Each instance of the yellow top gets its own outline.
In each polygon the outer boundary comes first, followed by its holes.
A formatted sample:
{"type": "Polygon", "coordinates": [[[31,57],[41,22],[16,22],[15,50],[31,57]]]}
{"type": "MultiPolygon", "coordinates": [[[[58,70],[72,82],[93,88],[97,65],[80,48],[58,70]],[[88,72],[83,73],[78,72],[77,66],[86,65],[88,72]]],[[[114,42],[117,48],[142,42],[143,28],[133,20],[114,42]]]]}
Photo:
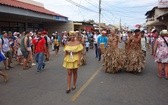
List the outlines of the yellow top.
{"type": "Polygon", "coordinates": [[[73,68],[78,68],[78,60],[80,60],[79,55],[78,57],[78,52],[82,51],[83,49],[83,48],[82,44],[77,44],[79,45],[75,45],[73,46],[67,45],[64,47],[64,51],[67,51],[69,53],[65,56],[63,66],[66,68],[72,69],[73,68]]]}

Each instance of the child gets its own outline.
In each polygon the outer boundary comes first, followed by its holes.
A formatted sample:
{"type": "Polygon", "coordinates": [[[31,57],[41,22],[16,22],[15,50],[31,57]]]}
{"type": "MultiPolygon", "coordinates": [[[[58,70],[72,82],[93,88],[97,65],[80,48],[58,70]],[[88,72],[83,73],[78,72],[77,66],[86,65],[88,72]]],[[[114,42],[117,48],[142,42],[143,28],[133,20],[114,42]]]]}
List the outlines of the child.
{"type": "Polygon", "coordinates": [[[89,43],[87,40],[85,44],[86,50],[86,52],[88,52],[90,43],[89,43]]]}

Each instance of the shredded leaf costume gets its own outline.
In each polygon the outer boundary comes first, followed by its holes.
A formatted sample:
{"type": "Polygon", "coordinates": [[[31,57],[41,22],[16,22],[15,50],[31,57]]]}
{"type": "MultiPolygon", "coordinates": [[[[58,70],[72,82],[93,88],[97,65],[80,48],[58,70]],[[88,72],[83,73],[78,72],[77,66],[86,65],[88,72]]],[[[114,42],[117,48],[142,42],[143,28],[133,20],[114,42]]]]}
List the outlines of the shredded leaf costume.
{"type": "Polygon", "coordinates": [[[142,52],[140,43],[135,42],[134,38],[133,40],[132,38],[129,43],[130,43],[129,46],[127,44],[127,49],[128,47],[131,49],[127,50],[126,48],[127,55],[126,64],[126,71],[131,72],[141,72],[141,71],[144,67],[144,60],[145,58],[143,52],[142,52]]]}
{"type": "Polygon", "coordinates": [[[115,73],[119,71],[124,68],[125,62],[126,56],[125,58],[125,53],[124,49],[120,49],[114,45],[114,43],[116,41],[115,45],[117,42],[118,44],[119,39],[118,36],[116,36],[112,38],[109,38],[108,43],[108,45],[104,54],[104,61],[105,71],[109,73],[115,73]]]}

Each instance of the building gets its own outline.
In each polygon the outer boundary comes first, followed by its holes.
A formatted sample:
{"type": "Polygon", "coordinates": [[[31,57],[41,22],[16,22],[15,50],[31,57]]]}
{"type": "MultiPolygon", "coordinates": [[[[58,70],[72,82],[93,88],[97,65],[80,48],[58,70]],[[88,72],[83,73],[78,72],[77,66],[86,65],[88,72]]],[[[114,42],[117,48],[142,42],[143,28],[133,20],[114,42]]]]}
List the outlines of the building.
{"type": "Polygon", "coordinates": [[[79,21],[73,21],[74,29],[74,31],[78,31],[82,32],[85,31],[92,32],[94,29],[93,24],[89,22],[79,21]]]}
{"type": "Polygon", "coordinates": [[[147,30],[149,31],[154,28],[158,30],[159,31],[163,29],[168,29],[168,1],[166,0],[159,0],[158,4],[159,5],[155,7],[151,10],[147,11],[145,15],[146,15],[146,20],[147,18],[146,22],[147,30]]]}
{"type": "Polygon", "coordinates": [[[45,9],[43,4],[36,2],[32,0],[0,0],[0,32],[4,31],[13,31],[11,32],[17,31],[22,32],[26,30],[34,31],[37,30],[45,30],[51,33],[55,31],[60,31],[71,30],[71,26],[67,25],[69,24],[68,17],[64,16],[54,12],[45,9]]]}

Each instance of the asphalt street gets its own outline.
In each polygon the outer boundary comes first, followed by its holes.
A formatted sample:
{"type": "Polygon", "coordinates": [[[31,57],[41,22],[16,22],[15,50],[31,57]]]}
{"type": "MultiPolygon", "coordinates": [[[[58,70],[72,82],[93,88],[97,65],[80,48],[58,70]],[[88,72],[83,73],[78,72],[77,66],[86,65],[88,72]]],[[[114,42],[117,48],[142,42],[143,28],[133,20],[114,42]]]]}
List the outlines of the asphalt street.
{"type": "MultiPolygon", "coordinates": [[[[65,93],[66,89],[66,85],[67,81],[66,80],[67,74],[66,70],[62,66],[63,58],[64,54],[61,47],[60,53],[56,57],[52,51],[50,62],[46,62],[46,69],[42,72],[36,72],[36,67],[34,66],[29,70],[24,70],[15,62],[12,63],[13,69],[6,71],[9,76],[9,83],[4,83],[2,78],[0,78],[0,105],[168,105],[168,80],[162,79],[157,78],[157,66],[149,52],[147,53],[147,57],[145,69],[140,74],[136,74],[127,73],[123,71],[116,74],[112,74],[104,73],[102,67],[102,62],[97,60],[94,54],[94,50],[90,49],[87,55],[87,65],[79,67],[78,75],[78,79],[76,91],[71,91],[70,95],[65,93]]],[[[0,68],[3,68],[3,65],[1,64],[0,68]]]]}

